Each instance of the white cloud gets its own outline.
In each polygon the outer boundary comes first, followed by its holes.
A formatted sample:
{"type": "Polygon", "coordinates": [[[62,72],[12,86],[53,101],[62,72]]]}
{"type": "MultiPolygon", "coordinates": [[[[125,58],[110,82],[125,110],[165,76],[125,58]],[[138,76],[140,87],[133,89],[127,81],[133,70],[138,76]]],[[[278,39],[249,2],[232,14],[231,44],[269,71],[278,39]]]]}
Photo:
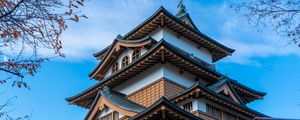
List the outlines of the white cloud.
{"type": "Polygon", "coordinates": [[[246,43],[241,41],[225,39],[226,40],[219,41],[221,42],[232,48],[233,48],[236,50],[233,55],[228,57],[223,60],[223,62],[229,62],[241,64],[246,64],[251,65],[260,66],[260,63],[254,60],[256,58],[264,58],[274,56],[281,56],[296,55],[300,57],[300,49],[295,46],[292,45],[282,46],[283,44],[280,42],[276,42],[276,40],[270,40],[269,42],[261,43],[246,43]]]}
{"type": "MultiPolygon", "coordinates": [[[[138,0],[134,1],[124,0],[113,0],[114,4],[112,4],[108,1],[89,1],[82,11],[83,14],[87,15],[90,18],[86,20],[83,19],[78,22],[80,23],[70,23],[68,29],[63,33],[61,38],[63,45],[62,51],[67,57],[59,60],[75,61],[86,60],[90,60],[93,54],[99,51],[109,45],[118,34],[122,34],[123,35],[128,32],[131,28],[135,27],[144,16],[142,15],[144,10],[151,6],[151,2],[147,0],[138,0]]],[[[50,56],[55,56],[54,51],[47,49],[39,49],[39,53],[43,56],[49,57],[50,56]]]]}
{"type": "MultiPolygon", "coordinates": [[[[97,52],[110,44],[115,37],[119,34],[123,35],[139,24],[153,13],[154,10],[158,8],[153,1],[147,0],[112,0],[113,3],[105,1],[90,1],[83,11],[89,18],[88,20],[83,20],[76,24],[71,24],[67,32],[63,33],[62,39],[63,41],[63,51],[66,55],[68,60],[76,61],[85,60],[90,60],[93,53],[97,52]]],[[[236,50],[234,54],[221,61],[226,62],[232,62],[242,64],[260,65],[255,60],[255,58],[260,58],[274,56],[300,55],[300,49],[294,46],[289,46],[281,47],[286,44],[285,41],[278,41],[279,37],[269,32],[261,33],[256,33],[255,29],[251,28],[242,18],[238,16],[227,7],[230,3],[226,1],[224,3],[213,6],[198,6],[196,7],[202,10],[188,11],[192,14],[197,14],[197,11],[205,11],[207,12],[212,11],[204,14],[211,14],[207,19],[213,20],[205,26],[199,26],[200,30],[204,30],[200,28],[209,28],[209,31],[216,31],[216,34],[212,34],[213,38],[217,38],[216,40],[223,43],[227,46],[236,50]],[[219,7],[219,10],[214,10],[219,7]],[[219,23],[214,23],[215,20],[219,23]]],[[[41,50],[41,53],[45,56],[53,55],[53,52],[48,50],[41,50]]]]}

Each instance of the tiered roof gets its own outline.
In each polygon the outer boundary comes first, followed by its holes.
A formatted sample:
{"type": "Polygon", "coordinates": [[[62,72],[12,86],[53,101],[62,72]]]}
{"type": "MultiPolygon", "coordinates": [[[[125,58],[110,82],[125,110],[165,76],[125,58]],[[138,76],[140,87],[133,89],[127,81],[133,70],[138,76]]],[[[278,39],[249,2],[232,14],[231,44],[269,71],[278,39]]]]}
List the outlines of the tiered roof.
{"type": "Polygon", "coordinates": [[[169,43],[163,39],[158,41],[147,35],[159,28],[166,27],[172,30],[178,34],[197,44],[199,47],[203,47],[211,52],[213,61],[214,62],[232,54],[235,51],[219,43],[200,32],[191,19],[187,12],[183,12],[174,16],[162,7],[145,21],[123,37],[120,35],[114,40],[112,44],[94,55],[98,59],[102,59],[99,65],[91,72],[90,77],[101,81],[84,91],[72,97],[65,99],[71,104],[79,105],[79,106],[91,109],[86,119],[90,119],[89,116],[94,116],[97,112],[100,103],[110,106],[115,106],[114,108],[120,111],[127,111],[128,116],[136,116],[129,118],[132,119],[149,118],[154,119],[158,117],[168,116],[175,119],[179,115],[181,119],[201,119],[177,107],[175,104],[180,102],[188,98],[205,98],[234,110],[239,111],[241,114],[252,117],[267,117],[267,116],[248,108],[245,104],[257,99],[262,99],[265,94],[254,90],[241,84],[236,81],[229,78],[216,71],[213,65],[202,60],[169,43]],[[198,82],[191,87],[170,98],[169,100],[166,98],[162,98],[148,108],[144,108],[128,100],[125,95],[108,89],[105,87],[113,88],[158,63],[165,63],[167,62],[194,75],[199,78],[203,78],[209,84],[205,86],[198,82]],[[134,61],[130,63],[125,67],[113,73],[104,79],[104,74],[108,69],[109,66],[113,64],[119,54],[126,48],[135,48],[138,47],[144,47],[148,49],[147,52],[134,61]],[[228,89],[230,93],[227,97],[217,93],[224,89],[228,89]],[[164,113],[164,115],[160,114],[155,113],[164,113]],[[146,112],[148,116],[145,116],[146,112]]]}

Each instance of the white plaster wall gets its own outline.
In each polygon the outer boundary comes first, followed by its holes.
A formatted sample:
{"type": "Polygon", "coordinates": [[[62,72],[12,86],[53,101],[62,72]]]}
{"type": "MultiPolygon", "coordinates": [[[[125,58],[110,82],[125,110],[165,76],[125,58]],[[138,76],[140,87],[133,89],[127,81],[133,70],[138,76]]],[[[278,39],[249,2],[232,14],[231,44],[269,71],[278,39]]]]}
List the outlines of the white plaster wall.
{"type": "Polygon", "coordinates": [[[166,64],[164,64],[163,67],[164,68],[163,71],[163,76],[168,79],[180,84],[186,87],[189,87],[193,85],[194,83],[195,85],[195,81],[194,81],[196,77],[193,75],[187,72],[183,72],[182,74],[179,73],[180,69],[168,63],[166,64]]]}
{"type": "Polygon", "coordinates": [[[206,104],[204,100],[200,99],[195,99],[195,104],[196,102],[195,106],[195,110],[200,110],[198,111],[206,112],[206,104]]]}
{"type": "Polygon", "coordinates": [[[176,33],[171,30],[167,28],[162,28],[164,29],[159,29],[151,33],[150,36],[154,38],[154,39],[158,41],[162,39],[166,40],[169,43],[181,49],[186,51],[186,52],[190,53],[199,58],[209,63],[212,63],[212,57],[208,50],[204,48],[198,49],[196,44],[192,42],[193,41],[187,39],[183,37],[178,38],[176,33]]]}
{"type": "Polygon", "coordinates": [[[179,107],[183,109],[183,105],[188,104],[186,103],[192,102],[192,111],[194,111],[198,110],[204,112],[206,112],[206,104],[204,100],[200,99],[186,99],[186,100],[177,104],[179,107]]]}
{"type": "Polygon", "coordinates": [[[212,57],[208,50],[207,50],[204,48],[198,49],[196,44],[192,42],[193,41],[187,39],[183,37],[178,38],[174,32],[166,28],[163,28],[163,39],[175,46],[191,54],[192,54],[197,57],[209,63],[212,63],[212,57]]]}
{"type": "MultiPolygon", "coordinates": [[[[168,63],[164,64],[158,63],[154,65],[136,76],[128,80],[127,80],[114,88],[113,89],[117,91],[127,95],[142,88],[143,87],[150,84],[163,77],[173,81],[186,87],[190,87],[196,83],[195,78],[197,77],[187,72],[183,72],[182,74],[179,74],[180,69],[168,63]]],[[[206,84],[206,82],[200,79],[200,82],[201,80],[203,84],[206,84]]]]}
{"type": "Polygon", "coordinates": [[[151,67],[134,77],[126,81],[114,88],[112,89],[127,95],[145,86],[154,82],[163,76],[163,73],[162,64],[157,64],[151,67]]]}
{"type": "Polygon", "coordinates": [[[163,38],[162,29],[157,29],[157,30],[151,33],[150,36],[157,41],[161,40],[163,38]]]}

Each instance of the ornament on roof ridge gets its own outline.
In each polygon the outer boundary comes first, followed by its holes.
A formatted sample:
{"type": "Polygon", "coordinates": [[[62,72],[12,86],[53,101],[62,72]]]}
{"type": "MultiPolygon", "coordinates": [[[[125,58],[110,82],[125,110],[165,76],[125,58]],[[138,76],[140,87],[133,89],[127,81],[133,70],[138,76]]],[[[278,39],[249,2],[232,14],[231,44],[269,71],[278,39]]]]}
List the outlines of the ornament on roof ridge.
{"type": "Polygon", "coordinates": [[[123,39],[122,35],[118,34],[116,39],[123,39]]]}
{"type": "Polygon", "coordinates": [[[179,7],[178,13],[175,15],[178,17],[183,15],[186,14],[186,9],[184,3],[183,5],[183,0],[180,0],[180,1],[177,6],[178,9],[179,7]]]}

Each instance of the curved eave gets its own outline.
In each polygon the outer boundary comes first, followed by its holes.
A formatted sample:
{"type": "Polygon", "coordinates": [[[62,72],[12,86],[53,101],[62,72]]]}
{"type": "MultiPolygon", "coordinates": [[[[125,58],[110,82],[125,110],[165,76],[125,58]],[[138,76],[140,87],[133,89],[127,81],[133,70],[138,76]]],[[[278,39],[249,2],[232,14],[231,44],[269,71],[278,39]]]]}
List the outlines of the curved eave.
{"type": "Polygon", "coordinates": [[[230,79],[229,82],[235,85],[236,85],[236,86],[249,91],[249,92],[253,92],[251,93],[256,94],[263,97],[264,96],[268,93],[258,91],[244,85],[240,83],[235,80],[230,79]]]}
{"type": "Polygon", "coordinates": [[[98,58],[101,56],[104,56],[105,54],[111,46],[112,45],[110,45],[106,47],[100,51],[92,55],[95,57],[98,58]]]}
{"type": "Polygon", "coordinates": [[[186,28],[192,32],[202,37],[208,41],[205,42],[211,43],[217,46],[218,46],[218,48],[226,51],[226,55],[224,55],[220,57],[215,58],[214,61],[217,61],[228,55],[230,55],[236,50],[227,47],[216,41],[202,33],[198,30],[193,28],[182,21],[180,20],[176,17],[167,11],[164,7],[160,7],[154,14],[147,19],[132,30],[123,37],[127,39],[128,39],[138,31],[143,28],[146,24],[151,23],[152,20],[156,19],[156,17],[161,15],[162,14],[163,14],[170,18],[174,21],[181,25],[182,26],[186,28]]]}
{"type": "Polygon", "coordinates": [[[122,94],[114,91],[108,90],[102,90],[100,91],[99,91],[91,106],[89,111],[84,120],[92,120],[97,114],[98,111],[103,109],[105,105],[111,109],[115,111],[119,112],[125,115],[132,116],[144,110],[145,109],[144,107],[132,102],[124,97],[126,96],[122,94]]]}
{"type": "Polygon", "coordinates": [[[132,40],[118,39],[118,38],[114,40],[112,44],[108,50],[107,50],[106,54],[103,58],[103,59],[89,75],[89,77],[96,79],[96,75],[100,70],[105,71],[104,69],[106,68],[100,67],[107,63],[108,60],[106,59],[111,59],[110,55],[111,55],[115,48],[118,43],[120,43],[119,46],[126,47],[139,47],[147,45],[151,43],[155,43],[156,42],[151,36],[147,36],[141,39],[136,40],[132,40]]]}

